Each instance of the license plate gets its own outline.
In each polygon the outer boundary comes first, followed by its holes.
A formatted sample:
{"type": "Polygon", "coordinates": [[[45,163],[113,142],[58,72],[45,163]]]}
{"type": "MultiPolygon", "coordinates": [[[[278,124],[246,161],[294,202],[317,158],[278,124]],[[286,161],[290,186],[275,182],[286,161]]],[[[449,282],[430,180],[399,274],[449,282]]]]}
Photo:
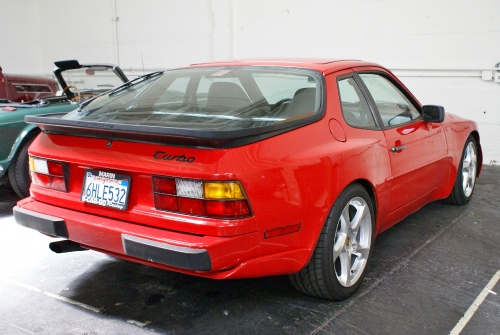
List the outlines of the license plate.
{"type": "Polygon", "coordinates": [[[129,176],[102,171],[98,170],[88,169],[85,172],[81,196],[81,201],[97,205],[123,210],[127,209],[129,194],[129,188],[131,180],[129,176]]]}

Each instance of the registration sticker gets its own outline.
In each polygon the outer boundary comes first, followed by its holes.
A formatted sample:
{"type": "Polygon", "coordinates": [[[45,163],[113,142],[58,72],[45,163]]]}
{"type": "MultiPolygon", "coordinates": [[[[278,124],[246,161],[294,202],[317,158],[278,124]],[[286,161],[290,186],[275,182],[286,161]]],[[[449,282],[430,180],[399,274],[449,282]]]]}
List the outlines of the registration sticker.
{"type": "Polygon", "coordinates": [[[98,170],[88,169],[85,172],[81,196],[81,201],[84,202],[107,207],[123,210],[127,209],[129,194],[129,190],[131,179],[129,176],[102,171],[98,170]]]}

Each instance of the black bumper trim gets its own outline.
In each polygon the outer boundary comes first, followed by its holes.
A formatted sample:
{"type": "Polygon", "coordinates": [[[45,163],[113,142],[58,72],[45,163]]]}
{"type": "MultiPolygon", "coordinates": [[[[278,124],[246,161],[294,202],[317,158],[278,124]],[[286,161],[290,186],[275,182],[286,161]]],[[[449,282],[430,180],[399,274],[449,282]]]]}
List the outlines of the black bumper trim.
{"type": "Polygon", "coordinates": [[[196,249],[171,245],[129,235],[125,234],[122,234],[122,240],[124,251],[127,255],[154,262],[189,270],[202,271],[211,271],[211,261],[207,250],[203,249],[196,249]]]}
{"type": "Polygon", "coordinates": [[[51,216],[28,210],[15,206],[13,209],[14,218],[19,225],[36,230],[40,232],[48,234],[65,238],[69,238],[68,234],[66,224],[64,219],[59,218],[51,216]]]}

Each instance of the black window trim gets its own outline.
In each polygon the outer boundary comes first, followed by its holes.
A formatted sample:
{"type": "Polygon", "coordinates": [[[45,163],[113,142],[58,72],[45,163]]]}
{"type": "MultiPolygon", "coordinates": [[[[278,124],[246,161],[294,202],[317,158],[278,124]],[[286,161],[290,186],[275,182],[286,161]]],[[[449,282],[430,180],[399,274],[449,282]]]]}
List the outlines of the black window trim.
{"type": "Polygon", "coordinates": [[[382,130],[397,128],[403,126],[422,120],[421,109],[420,105],[412,96],[408,95],[408,91],[404,88],[396,81],[392,77],[387,75],[386,73],[372,70],[366,71],[355,71],[353,75],[357,78],[358,82],[362,87],[362,91],[368,96],[367,102],[375,112],[377,116],[377,119],[382,130]],[[415,109],[419,112],[420,116],[419,118],[413,119],[408,122],[399,124],[392,126],[385,126],[381,118],[380,113],[372,96],[368,89],[361,78],[359,74],[374,74],[383,77],[393,84],[412,104],[415,109]]]}
{"type": "Polygon", "coordinates": [[[358,77],[355,72],[343,75],[337,77],[337,87],[340,104],[341,106],[342,116],[344,120],[350,127],[358,129],[375,130],[382,130],[382,124],[381,120],[379,116],[378,110],[373,108],[372,100],[371,95],[368,94],[366,88],[359,77],[358,77]],[[342,106],[342,99],[340,93],[339,85],[339,81],[344,80],[349,78],[353,78],[356,83],[361,91],[364,99],[368,106],[376,124],[375,127],[358,126],[352,125],[347,122],[344,117],[342,106]]]}

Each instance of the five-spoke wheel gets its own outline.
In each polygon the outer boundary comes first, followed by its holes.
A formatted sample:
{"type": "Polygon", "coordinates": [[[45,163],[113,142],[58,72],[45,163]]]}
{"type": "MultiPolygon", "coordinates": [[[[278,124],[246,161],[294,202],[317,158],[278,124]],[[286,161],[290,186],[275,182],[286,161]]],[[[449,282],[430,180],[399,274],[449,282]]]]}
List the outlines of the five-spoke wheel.
{"type": "Polygon", "coordinates": [[[333,248],[333,258],[336,276],[340,284],[345,287],[349,287],[356,283],[362,274],[367,263],[370,252],[372,236],[372,223],[369,206],[364,198],[356,197],[349,201],[344,208],[338,221],[333,248]]]}
{"type": "Polygon", "coordinates": [[[466,146],[462,163],[462,174],[463,176],[462,181],[462,185],[465,197],[470,197],[474,188],[476,176],[476,169],[477,161],[476,146],[474,142],[470,141],[466,146]]]}
{"type": "Polygon", "coordinates": [[[324,225],[314,252],[308,264],[299,272],[289,276],[292,283],[296,288],[306,294],[322,298],[334,300],[340,300],[351,296],[361,283],[365,275],[373,244],[373,235],[375,219],[375,214],[372,200],[368,192],[362,185],[355,183],[347,187],[338,197],[324,225]]]}
{"type": "Polygon", "coordinates": [[[465,144],[461,158],[460,165],[458,169],[455,183],[452,191],[446,200],[449,204],[462,205],[468,203],[472,196],[475,185],[477,173],[477,164],[478,158],[477,145],[474,137],[470,134],[465,144]]]}

